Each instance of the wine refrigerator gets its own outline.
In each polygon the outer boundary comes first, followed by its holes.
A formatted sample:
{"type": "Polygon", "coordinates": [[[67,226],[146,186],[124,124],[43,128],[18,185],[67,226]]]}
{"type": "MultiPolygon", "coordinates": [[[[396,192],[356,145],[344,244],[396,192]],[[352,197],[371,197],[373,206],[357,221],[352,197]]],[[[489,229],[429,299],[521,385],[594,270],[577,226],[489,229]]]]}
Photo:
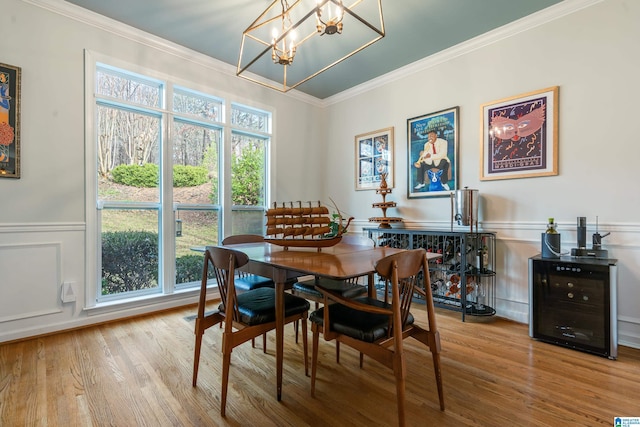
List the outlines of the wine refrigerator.
{"type": "Polygon", "coordinates": [[[617,259],[600,259],[585,257],[562,257],[558,259],[545,259],[538,255],[529,259],[529,300],[530,311],[529,334],[534,339],[613,359],[617,358],[617,259]]]}

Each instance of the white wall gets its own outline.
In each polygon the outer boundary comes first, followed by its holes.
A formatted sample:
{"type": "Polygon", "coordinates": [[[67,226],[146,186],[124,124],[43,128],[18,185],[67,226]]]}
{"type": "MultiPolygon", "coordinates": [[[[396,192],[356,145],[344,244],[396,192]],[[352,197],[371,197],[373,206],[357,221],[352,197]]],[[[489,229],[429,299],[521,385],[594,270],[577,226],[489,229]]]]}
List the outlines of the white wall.
{"type": "MultiPolygon", "coordinates": [[[[498,315],[528,323],[527,259],[540,251],[540,234],[548,217],[555,217],[562,235],[563,251],[576,246],[576,217],[587,216],[589,246],[597,215],[601,233],[612,231],[603,241],[611,258],[619,258],[619,342],[640,346],[640,275],[639,218],[640,200],[634,187],[637,182],[637,160],[640,156],[634,125],[640,91],[637,76],[640,65],[640,52],[636,45],[640,37],[640,1],[606,0],[502,39],[476,49],[456,48],[439,56],[452,58],[443,63],[434,57],[410,67],[419,71],[396,81],[392,75],[380,79],[379,86],[350,97],[338,95],[328,108],[330,152],[353,153],[355,135],[391,126],[395,127],[395,190],[386,198],[397,202],[399,208],[388,211],[389,216],[403,216],[406,227],[450,228],[450,198],[407,199],[407,119],[455,106],[460,106],[459,187],[477,188],[481,197],[481,228],[498,232],[498,315]],[[559,176],[480,182],[480,104],[552,86],[559,86],[559,176]]],[[[373,191],[355,191],[353,155],[336,156],[328,163],[325,176],[327,190],[344,210],[358,218],[357,226],[377,226],[366,221],[368,217],[381,215],[370,203],[382,201],[373,191]]],[[[471,47],[477,47],[478,40],[467,43],[471,47]]],[[[497,32],[510,33],[504,27],[497,32]]]]}
{"type": "MultiPolygon", "coordinates": [[[[215,91],[275,108],[275,200],[335,199],[339,207],[357,218],[354,229],[369,225],[367,218],[381,214],[369,206],[380,199],[371,191],[354,191],[354,136],[389,126],[395,127],[396,189],[387,199],[398,202],[398,210],[388,214],[404,217],[409,227],[449,228],[450,199],[406,199],[406,119],[460,105],[460,187],[478,188],[482,197],[482,228],[498,231],[498,315],[528,322],[527,258],[539,252],[539,235],[548,216],[557,218],[565,251],[575,245],[576,216],[587,216],[591,235],[597,214],[601,230],[613,233],[603,241],[611,256],[619,259],[619,342],[640,347],[639,245],[640,223],[635,213],[640,204],[633,188],[639,148],[634,142],[633,116],[640,89],[635,79],[640,61],[634,42],[640,39],[640,3],[633,0],[607,0],[487,45],[470,51],[459,48],[442,64],[435,57],[340,96],[322,104],[297,96],[282,95],[239,79],[218,63],[114,24],[98,27],[74,19],[78,9],[58,0],[4,0],[0,23],[3,36],[0,61],[22,67],[22,179],[0,181],[0,342],[167,307],[193,300],[190,295],[136,309],[126,309],[89,315],[83,310],[85,269],[95,268],[95,261],[86,257],[85,239],[84,110],[83,53],[86,49],[170,73],[178,69],[181,78],[195,80],[215,91]],[[560,87],[559,176],[485,182],[479,181],[479,106],[483,103],[555,85],[560,87]],[[62,304],[57,296],[62,281],[76,282],[79,302],[62,304]]],[[[585,0],[564,0],[571,5],[585,0]]]]}

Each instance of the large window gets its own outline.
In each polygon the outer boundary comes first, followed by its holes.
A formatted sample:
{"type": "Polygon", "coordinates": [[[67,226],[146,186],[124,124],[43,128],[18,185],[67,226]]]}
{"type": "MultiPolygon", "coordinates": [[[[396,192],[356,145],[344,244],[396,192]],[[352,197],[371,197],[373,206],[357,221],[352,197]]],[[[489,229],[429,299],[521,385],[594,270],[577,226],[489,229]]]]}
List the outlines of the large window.
{"type": "Polygon", "coordinates": [[[93,113],[96,190],[96,235],[98,266],[96,302],[172,292],[199,284],[202,267],[202,254],[195,249],[210,244],[218,244],[224,234],[262,233],[267,199],[269,150],[271,134],[271,116],[269,112],[247,106],[156,76],[139,74],[96,61],[93,113]]]}

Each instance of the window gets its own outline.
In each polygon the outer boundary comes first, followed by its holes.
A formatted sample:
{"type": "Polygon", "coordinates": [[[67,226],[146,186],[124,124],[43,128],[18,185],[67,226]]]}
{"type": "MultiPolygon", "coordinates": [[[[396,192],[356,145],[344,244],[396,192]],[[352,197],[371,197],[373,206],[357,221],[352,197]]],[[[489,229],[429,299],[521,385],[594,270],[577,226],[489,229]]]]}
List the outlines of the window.
{"type": "Polygon", "coordinates": [[[224,234],[262,233],[267,200],[269,147],[271,138],[271,113],[180,85],[170,79],[140,74],[95,61],[95,68],[92,107],[88,115],[94,134],[92,151],[95,155],[96,200],[95,209],[95,236],[98,262],[96,303],[155,294],[168,294],[199,285],[202,268],[202,254],[192,249],[219,242],[224,234]]]}
{"type": "Polygon", "coordinates": [[[232,234],[264,234],[264,218],[266,201],[267,173],[265,160],[269,144],[269,134],[271,126],[270,117],[268,113],[233,104],[231,118],[232,131],[231,138],[231,173],[232,205],[232,234]]]}

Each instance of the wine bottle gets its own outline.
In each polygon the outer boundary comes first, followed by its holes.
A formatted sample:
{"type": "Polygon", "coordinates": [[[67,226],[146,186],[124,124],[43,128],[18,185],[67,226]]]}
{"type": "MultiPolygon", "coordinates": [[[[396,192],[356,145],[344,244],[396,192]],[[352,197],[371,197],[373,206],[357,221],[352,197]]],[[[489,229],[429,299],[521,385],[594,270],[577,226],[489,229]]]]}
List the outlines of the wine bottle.
{"type": "MultiPolygon", "coordinates": [[[[482,255],[483,261],[482,263],[485,270],[488,268],[489,262],[489,253],[484,236],[482,239],[482,255]]],[[[485,273],[484,269],[482,272],[485,273]]]]}

